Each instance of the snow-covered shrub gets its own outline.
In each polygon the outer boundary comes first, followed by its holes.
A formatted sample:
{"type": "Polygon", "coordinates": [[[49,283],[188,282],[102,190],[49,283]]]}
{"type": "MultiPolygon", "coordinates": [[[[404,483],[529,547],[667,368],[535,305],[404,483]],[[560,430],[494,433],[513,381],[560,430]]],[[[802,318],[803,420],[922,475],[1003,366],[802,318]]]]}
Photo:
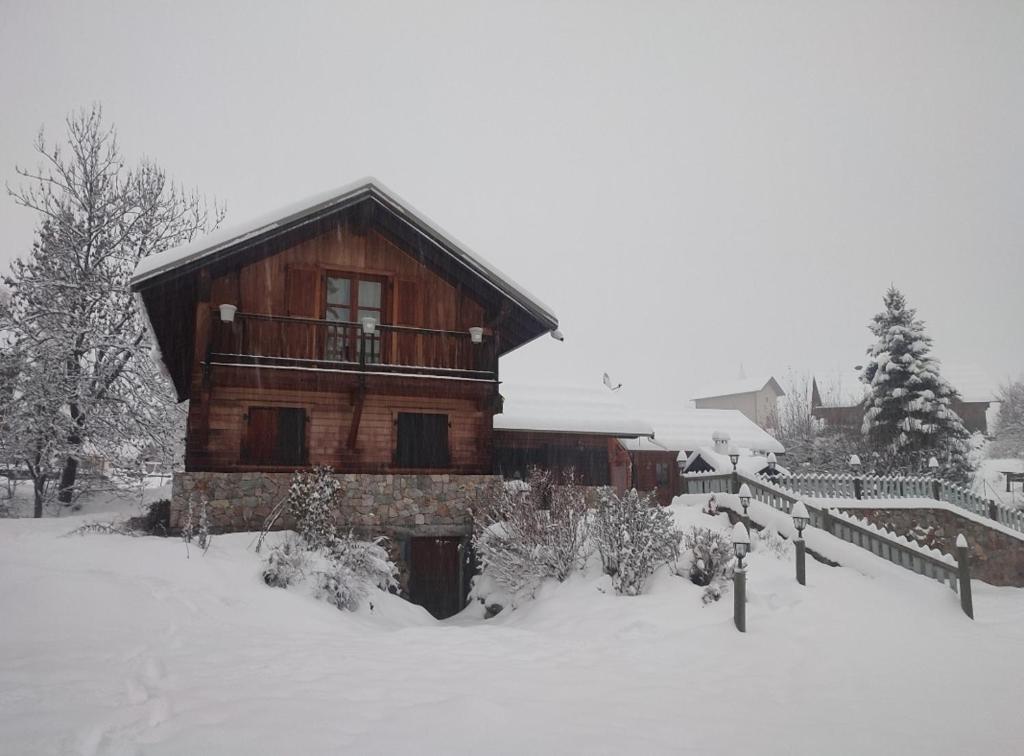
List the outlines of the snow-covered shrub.
{"type": "Polygon", "coordinates": [[[288,538],[270,548],[266,558],[263,573],[264,582],[268,585],[274,587],[286,588],[299,582],[306,574],[309,553],[302,542],[297,538],[288,538]]]}
{"type": "Polygon", "coordinates": [[[358,540],[350,533],[341,537],[335,536],[331,542],[325,545],[313,547],[302,536],[292,535],[270,549],[265,560],[263,578],[267,585],[274,587],[304,587],[315,597],[326,601],[341,609],[354,610],[376,589],[388,591],[397,587],[397,567],[390,561],[381,537],[371,542],[358,540]]]}
{"type": "Polygon", "coordinates": [[[777,531],[767,527],[760,530],[753,529],[751,532],[752,550],[761,553],[770,554],[780,559],[789,559],[794,549],[792,542],[780,535],[777,531]]]}
{"type": "Polygon", "coordinates": [[[335,538],[328,548],[327,552],[330,559],[343,566],[361,582],[385,591],[397,588],[397,568],[390,559],[387,550],[383,544],[388,539],[379,537],[370,542],[356,539],[351,531],[347,535],[335,538]]]}
{"type": "Polygon", "coordinates": [[[733,569],[732,563],[733,549],[728,537],[721,532],[707,528],[693,527],[683,534],[683,547],[689,556],[688,578],[697,586],[713,586],[732,578],[733,569]]]}
{"type": "Polygon", "coordinates": [[[83,524],[68,532],[66,536],[76,535],[97,534],[111,534],[131,536],[145,535],[132,528],[130,523],[114,521],[108,522],[91,521],[83,524]]]}
{"type": "Polygon", "coordinates": [[[639,494],[634,488],[621,497],[610,490],[602,495],[596,514],[594,532],[596,544],[605,573],[611,576],[615,593],[622,595],[639,595],[647,580],[659,566],[675,561],[679,555],[679,546],[682,535],[674,526],[672,514],[658,505],[650,493],[639,494]]]}
{"type": "Polygon", "coordinates": [[[143,534],[152,535],[166,536],[170,523],[170,500],[162,499],[151,503],[146,508],[144,514],[130,519],[128,523],[132,529],[143,534]]]}
{"type": "Polygon", "coordinates": [[[482,571],[511,594],[532,593],[541,580],[549,576],[563,582],[573,571],[582,568],[588,554],[588,521],[584,491],[570,473],[556,481],[551,473],[533,468],[526,483],[515,481],[507,483],[497,495],[477,502],[473,510],[474,526],[473,547],[481,562],[482,571]]]}
{"type": "Polygon", "coordinates": [[[208,500],[204,497],[200,497],[198,505],[190,494],[181,531],[181,536],[186,545],[186,554],[188,555],[188,547],[194,539],[197,545],[205,554],[209,547],[212,539],[209,528],[208,513],[208,500]]]}
{"type": "Polygon", "coordinates": [[[318,548],[330,545],[336,538],[334,515],[340,490],[340,483],[334,476],[333,470],[327,466],[317,466],[309,471],[296,471],[293,475],[285,504],[288,511],[292,513],[296,521],[296,530],[310,548],[318,548]]]}

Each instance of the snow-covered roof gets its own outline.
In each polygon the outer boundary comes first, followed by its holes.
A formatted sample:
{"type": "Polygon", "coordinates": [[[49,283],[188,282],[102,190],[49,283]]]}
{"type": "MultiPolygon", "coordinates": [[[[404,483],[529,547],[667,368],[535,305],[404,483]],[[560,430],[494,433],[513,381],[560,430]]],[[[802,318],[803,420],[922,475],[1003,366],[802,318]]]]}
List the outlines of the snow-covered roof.
{"type": "Polygon", "coordinates": [[[619,440],[622,446],[628,451],[639,451],[670,452],[675,451],[668,448],[660,443],[654,438],[643,436],[633,438],[620,438],[619,440]]]}
{"type": "Polygon", "coordinates": [[[753,378],[744,378],[719,383],[706,387],[692,397],[691,400],[713,398],[758,392],[770,385],[779,397],[786,394],[773,376],[762,376],[753,378]]]}
{"type": "MultiPolygon", "coordinates": [[[[684,463],[684,471],[699,457],[718,473],[731,472],[733,468],[728,455],[715,452],[712,446],[703,446],[687,454],[682,451],[678,457],[678,461],[684,463]]],[[[768,459],[766,455],[754,455],[741,453],[737,465],[737,470],[749,476],[756,476],[768,467],[768,459]]],[[[776,464],[776,470],[782,475],[789,475],[789,471],[781,465],[776,464]]]]}
{"type": "Polygon", "coordinates": [[[557,326],[557,319],[552,310],[524,288],[454,238],[375,178],[367,177],[333,190],[315,195],[240,225],[215,231],[190,243],[143,259],[137,267],[132,280],[133,288],[147,281],[252,240],[302,225],[368,198],[374,199],[406,220],[422,234],[437,244],[465,267],[478,275],[535,316],[546,322],[553,331],[557,326]]]}
{"type": "MultiPolygon", "coordinates": [[[[973,403],[995,402],[998,385],[984,369],[976,365],[965,363],[946,362],[939,360],[939,374],[957,390],[964,402],[973,403]]],[[[816,372],[814,376],[821,398],[821,407],[849,407],[862,403],[869,390],[859,379],[860,371],[852,368],[848,370],[836,370],[816,372]]]]}
{"type": "Polygon", "coordinates": [[[655,431],[648,422],[636,416],[613,393],[603,386],[561,385],[545,385],[502,383],[500,391],[504,400],[503,412],[494,416],[493,423],[494,430],[575,433],[626,437],[651,436],[655,431]]]}
{"type": "MultiPolygon", "coordinates": [[[[683,409],[651,413],[655,431],[654,442],[664,449],[674,451],[689,451],[712,444],[712,435],[718,431],[728,433],[732,443],[739,448],[765,453],[773,452],[780,454],[785,452],[784,446],[777,440],[738,410],[700,409],[683,409]]],[[[636,451],[638,447],[625,442],[629,450],[636,451]]]]}

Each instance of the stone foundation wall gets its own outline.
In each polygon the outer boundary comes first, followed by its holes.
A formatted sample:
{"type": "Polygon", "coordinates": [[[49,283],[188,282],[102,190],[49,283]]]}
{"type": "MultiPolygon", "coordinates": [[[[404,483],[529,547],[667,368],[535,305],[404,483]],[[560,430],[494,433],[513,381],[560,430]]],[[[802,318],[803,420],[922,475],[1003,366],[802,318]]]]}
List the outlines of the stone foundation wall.
{"type": "Polygon", "coordinates": [[[845,511],[854,516],[861,517],[879,527],[910,538],[924,545],[935,548],[956,558],[955,541],[958,534],[963,532],[970,546],[971,576],[993,585],[1024,587],[1024,540],[945,509],[911,508],[888,509],[852,508],[845,511]]]}
{"type": "MultiPolygon", "coordinates": [[[[495,495],[501,489],[503,478],[492,475],[446,475],[337,474],[336,478],[341,482],[341,496],[334,518],[339,527],[367,534],[393,534],[407,532],[422,535],[461,535],[471,533],[470,507],[482,497],[495,495]]],[[[288,473],[235,473],[191,472],[176,474],[173,481],[170,520],[171,529],[180,529],[185,520],[190,498],[197,504],[204,497],[208,503],[207,514],[211,530],[215,532],[258,530],[276,505],[286,497],[292,476],[288,473]]],[[[286,515],[275,524],[276,529],[291,528],[295,523],[286,515]]]]}

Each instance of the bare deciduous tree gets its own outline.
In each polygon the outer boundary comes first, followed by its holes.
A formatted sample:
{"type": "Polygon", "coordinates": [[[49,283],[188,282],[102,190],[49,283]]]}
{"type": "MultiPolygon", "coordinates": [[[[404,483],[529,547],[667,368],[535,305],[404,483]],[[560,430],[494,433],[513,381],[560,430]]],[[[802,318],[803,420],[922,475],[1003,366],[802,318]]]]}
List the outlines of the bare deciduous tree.
{"type": "Polygon", "coordinates": [[[155,362],[149,332],[129,290],[130,279],[140,259],[187,242],[221,222],[222,209],[173,184],[162,169],[147,160],[128,168],[118,149],[115,130],[104,125],[100,107],[96,106],[68,117],[65,144],[50,144],[41,131],[34,146],[41,160],[37,169],[16,169],[26,184],[8,191],[16,203],[37,213],[40,220],[32,250],[24,259],[15,260],[5,281],[11,293],[10,303],[0,311],[0,332],[5,332],[12,343],[9,369],[13,371],[11,398],[0,406],[7,452],[28,468],[36,491],[35,515],[41,516],[44,501],[55,488],[58,501],[68,505],[82,488],[78,469],[84,456],[94,456],[120,468],[135,466],[143,453],[171,456],[184,418],[155,362]]]}

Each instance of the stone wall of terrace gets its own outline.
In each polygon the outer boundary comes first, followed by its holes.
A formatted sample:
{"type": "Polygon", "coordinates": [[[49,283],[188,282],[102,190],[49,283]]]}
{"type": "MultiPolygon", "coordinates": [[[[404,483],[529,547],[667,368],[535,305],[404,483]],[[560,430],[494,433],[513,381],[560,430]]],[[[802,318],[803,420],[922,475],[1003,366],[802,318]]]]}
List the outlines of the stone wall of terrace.
{"type": "Polygon", "coordinates": [[[944,508],[925,508],[921,507],[887,508],[856,507],[843,509],[853,515],[864,519],[876,526],[917,541],[923,545],[935,548],[956,558],[955,540],[958,534],[963,532],[969,544],[972,577],[994,585],[1024,587],[1024,538],[944,508]]]}
{"type": "MultiPolygon", "coordinates": [[[[482,498],[497,495],[504,479],[493,475],[453,475],[337,474],[336,478],[341,482],[341,494],[335,518],[339,528],[368,533],[390,534],[413,531],[417,535],[457,535],[471,533],[471,507],[482,498]]],[[[189,500],[196,506],[205,498],[210,529],[215,532],[259,530],[276,505],[286,497],[292,476],[288,473],[248,473],[189,472],[174,475],[169,526],[174,530],[180,529],[186,520],[189,500]]],[[[274,526],[278,529],[294,527],[292,519],[284,515],[274,526]]]]}

